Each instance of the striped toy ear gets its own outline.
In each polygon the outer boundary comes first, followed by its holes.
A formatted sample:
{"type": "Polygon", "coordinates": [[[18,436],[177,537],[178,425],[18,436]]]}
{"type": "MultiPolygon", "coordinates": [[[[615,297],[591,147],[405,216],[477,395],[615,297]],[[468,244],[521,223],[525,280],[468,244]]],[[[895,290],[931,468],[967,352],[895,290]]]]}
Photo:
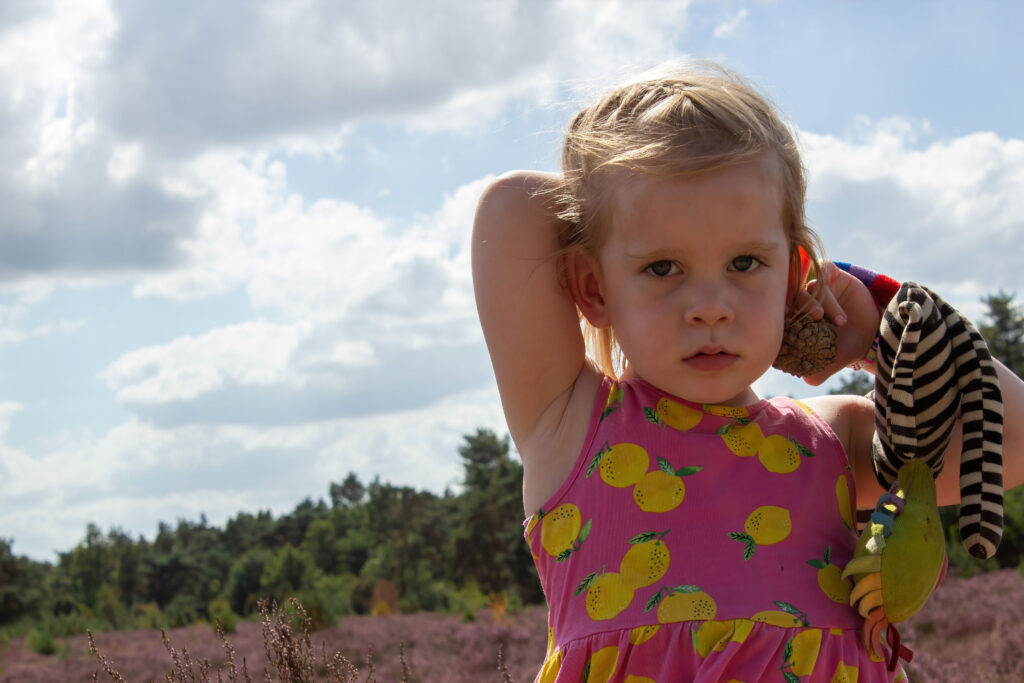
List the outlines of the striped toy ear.
{"type": "Polygon", "coordinates": [[[1002,467],[1002,404],[998,376],[983,337],[964,316],[928,288],[909,282],[903,284],[884,311],[879,332],[875,390],[875,432],[872,450],[876,476],[884,488],[896,478],[899,467],[912,459],[923,459],[935,475],[942,469],[944,455],[958,412],[962,423],[960,534],[963,545],[976,558],[992,557],[999,545],[1003,528],[1002,467]]]}

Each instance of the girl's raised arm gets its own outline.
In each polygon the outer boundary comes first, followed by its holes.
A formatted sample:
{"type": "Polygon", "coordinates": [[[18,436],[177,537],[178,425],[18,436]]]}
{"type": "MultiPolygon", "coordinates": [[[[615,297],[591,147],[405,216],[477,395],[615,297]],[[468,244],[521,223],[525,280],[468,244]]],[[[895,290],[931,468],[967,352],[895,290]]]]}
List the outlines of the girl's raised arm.
{"type": "Polygon", "coordinates": [[[472,268],[477,308],[493,366],[509,430],[525,459],[524,447],[544,421],[560,421],[585,361],[585,348],[575,304],[559,276],[559,226],[548,191],[559,176],[534,172],[515,172],[503,176],[489,186],[479,202],[473,229],[472,268]]]}

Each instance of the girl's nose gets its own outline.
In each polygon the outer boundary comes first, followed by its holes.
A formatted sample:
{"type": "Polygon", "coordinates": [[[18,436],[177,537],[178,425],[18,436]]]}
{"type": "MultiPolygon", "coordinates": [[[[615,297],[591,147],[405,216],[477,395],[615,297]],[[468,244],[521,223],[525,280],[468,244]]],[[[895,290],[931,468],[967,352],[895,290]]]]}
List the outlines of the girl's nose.
{"type": "Polygon", "coordinates": [[[714,325],[731,321],[734,315],[732,308],[723,298],[720,291],[715,288],[706,288],[702,291],[695,292],[685,311],[686,322],[693,324],[714,325]]]}

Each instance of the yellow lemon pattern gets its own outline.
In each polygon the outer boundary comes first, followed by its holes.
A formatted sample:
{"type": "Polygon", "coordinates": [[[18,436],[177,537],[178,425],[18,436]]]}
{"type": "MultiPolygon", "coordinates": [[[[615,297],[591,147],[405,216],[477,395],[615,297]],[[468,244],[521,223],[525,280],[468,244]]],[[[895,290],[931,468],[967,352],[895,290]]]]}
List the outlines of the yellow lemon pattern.
{"type": "Polygon", "coordinates": [[[753,555],[758,545],[770,545],[778,543],[786,539],[792,530],[792,524],[790,514],[787,509],[772,505],[766,505],[756,508],[747,518],[744,525],[744,532],[729,532],[729,537],[743,544],[744,548],[743,558],[747,562],[753,555]]]}
{"type": "Polygon", "coordinates": [[[693,679],[694,667],[714,667],[723,681],[798,680],[854,681],[875,677],[875,664],[850,650],[859,646],[860,616],[848,604],[852,586],[840,569],[856,543],[853,477],[844,455],[822,420],[789,399],[763,401],[750,408],[700,405],[668,397],[647,383],[628,379],[612,385],[597,403],[585,453],[555,495],[524,526],[547,595],[552,598],[549,617],[562,642],[549,629],[548,648],[537,680],[627,681],[631,683],[693,679]],[[692,642],[692,648],[666,647],[681,637],[692,642]]]}
{"type": "Polygon", "coordinates": [[[713,620],[705,621],[692,632],[694,648],[702,658],[706,658],[710,652],[718,652],[723,651],[729,642],[743,643],[753,628],[753,621],[741,618],[737,619],[719,621],[713,620]]]}
{"type": "Polygon", "coordinates": [[[581,525],[581,516],[579,508],[575,504],[568,503],[559,506],[547,513],[541,512],[541,543],[546,552],[560,562],[569,558],[571,554],[580,550],[584,541],[588,538],[591,526],[591,519],[585,525],[581,525]]]}
{"type": "Polygon", "coordinates": [[[639,645],[648,641],[656,635],[660,627],[659,625],[655,624],[653,625],[639,626],[631,629],[629,636],[629,641],[631,645],[639,645]]]}
{"type": "Polygon", "coordinates": [[[725,406],[709,404],[703,404],[702,407],[705,412],[717,416],[736,419],[746,419],[750,417],[749,409],[743,407],[725,406]]]}
{"type": "Polygon", "coordinates": [[[830,680],[830,683],[857,683],[859,671],[857,666],[846,665],[842,660],[840,660],[830,680]]]}
{"type": "Polygon", "coordinates": [[[663,396],[658,402],[654,410],[644,407],[645,418],[654,424],[670,427],[678,431],[689,431],[699,424],[703,416],[702,412],[663,396]]]}
{"type": "Polygon", "coordinates": [[[780,434],[774,434],[765,437],[758,448],[758,458],[764,468],[770,472],[784,474],[792,473],[800,466],[802,457],[813,457],[813,453],[798,442],[780,434]]]}
{"type": "Polygon", "coordinates": [[[681,504],[685,495],[685,485],[682,478],[701,471],[702,467],[682,467],[676,470],[666,458],[658,457],[658,469],[644,474],[634,487],[633,494],[634,499],[639,508],[646,512],[667,512],[673,510],[681,504]]]}
{"type": "Polygon", "coordinates": [[[634,595],[634,590],[625,585],[620,574],[613,572],[593,572],[583,579],[576,590],[575,596],[586,591],[586,610],[591,620],[600,621],[613,619],[629,605],[634,595]]]}
{"type": "Polygon", "coordinates": [[[760,426],[755,422],[749,422],[744,423],[741,421],[737,423],[731,422],[719,428],[718,433],[731,452],[740,457],[750,457],[756,454],[765,438],[760,426]]]}
{"type": "Polygon", "coordinates": [[[660,580],[668,570],[670,558],[667,546],[662,542],[662,538],[670,532],[666,531],[661,533],[653,532],[646,532],[638,535],[630,540],[631,547],[624,556],[620,565],[619,572],[625,585],[631,589],[635,589],[651,585],[660,580]]]}
{"type": "Polygon", "coordinates": [[[590,477],[595,470],[599,470],[602,481],[616,488],[621,488],[635,485],[649,469],[650,459],[647,451],[638,445],[631,443],[619,443],[611,446],[607,442],[593,457],[588,468],[586,477],[590,477]]]}
{"type": "Polygon", "coordinates": [[[620,651],[614,646],[609,646],[601,649],[594,653],[584,669],[582,680],[586,683],[607,683],[615,673],[620,651]]]}
{"type": "Polygon", "coordinates": [[[560,673],[562,661],[562,652],[559,650],[553,650],[545,659],[543,663],[537,679],[537,683],[554,683],[560,673]]]}
{"type": "Polygon", "coordinates": [[[624,398],[624,392],[618,383],[612,383],[600,419],[602,421],[606,418],[620,406],[624,398]]]}
{"type": "MultiPolygon", "coordinates": [[[[784,662],[780,668],[784,673],[790,673],[798,678],[811,675],[817,661],[820,649],[822,637],[822,630],[814,628],[802,631],[787,641],[783,656],[784,662]]],[[[785,676],[788,682],[791,677],[785,676]]]]}
{"type": "Polygon", "coordinates": [[[845,526],[850,530],[854,530],[854,522],[855,516],[853,503],[850,490],[848,474],[844,472],[840,474],[836,481],[836,498],[840,516],[845,526]]]}
{"type": "Polygon", "coordinates": [[[801,610],[797,607],[785,601],[774,601],[774,604],[780,609],[772,610],[766,610],[755,613],[751,618],[754,621],[787,628],[806,627],[810,625],[806,613],[801,610]]]}
{"type": "Polygon", "coordinates": [[[671,588],[665,586],[652,596],[643,610],[647,612],[656,607],[658,620],[661,624],[688,621],[700,621],[714,619],[717,613],[717,605],[714,599],[697,586],[689,585],[682,585],[671,588]]]}
{"type": "Polygon", "coordinates": [[[844,605],[848,604],[852,586],[849,579],[842,576],[842,570],[836,565],[831,563],[831,547],[826,547],[822,559],[807,560],[807,564],[817,569],[817,582],[822,591],[833,601],[844,605]]]}

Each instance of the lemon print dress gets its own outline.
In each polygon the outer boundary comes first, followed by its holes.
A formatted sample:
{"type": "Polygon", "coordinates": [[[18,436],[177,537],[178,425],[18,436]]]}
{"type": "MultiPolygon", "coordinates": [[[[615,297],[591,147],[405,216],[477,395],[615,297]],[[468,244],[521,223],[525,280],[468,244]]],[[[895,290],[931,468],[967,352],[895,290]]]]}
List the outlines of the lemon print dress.
{"type": "Polygon", "coordinates": [[[573,470],[557,492],[524,525],[549,606],[547,654],[536,681],[660,683],[675,681],[823,681],[852,682],[900,681],[904,675],[871,658],[861,643],[862,617],[847,604],[852,584],[839,573],[855,549],[853,480],[842,447],[831,429],[806,406],[786,398],[764,400],[745,408],[699,405],[666,394],[640,379],[616,383],[606,377],[595,405],[587,438],[573,470]]]}

